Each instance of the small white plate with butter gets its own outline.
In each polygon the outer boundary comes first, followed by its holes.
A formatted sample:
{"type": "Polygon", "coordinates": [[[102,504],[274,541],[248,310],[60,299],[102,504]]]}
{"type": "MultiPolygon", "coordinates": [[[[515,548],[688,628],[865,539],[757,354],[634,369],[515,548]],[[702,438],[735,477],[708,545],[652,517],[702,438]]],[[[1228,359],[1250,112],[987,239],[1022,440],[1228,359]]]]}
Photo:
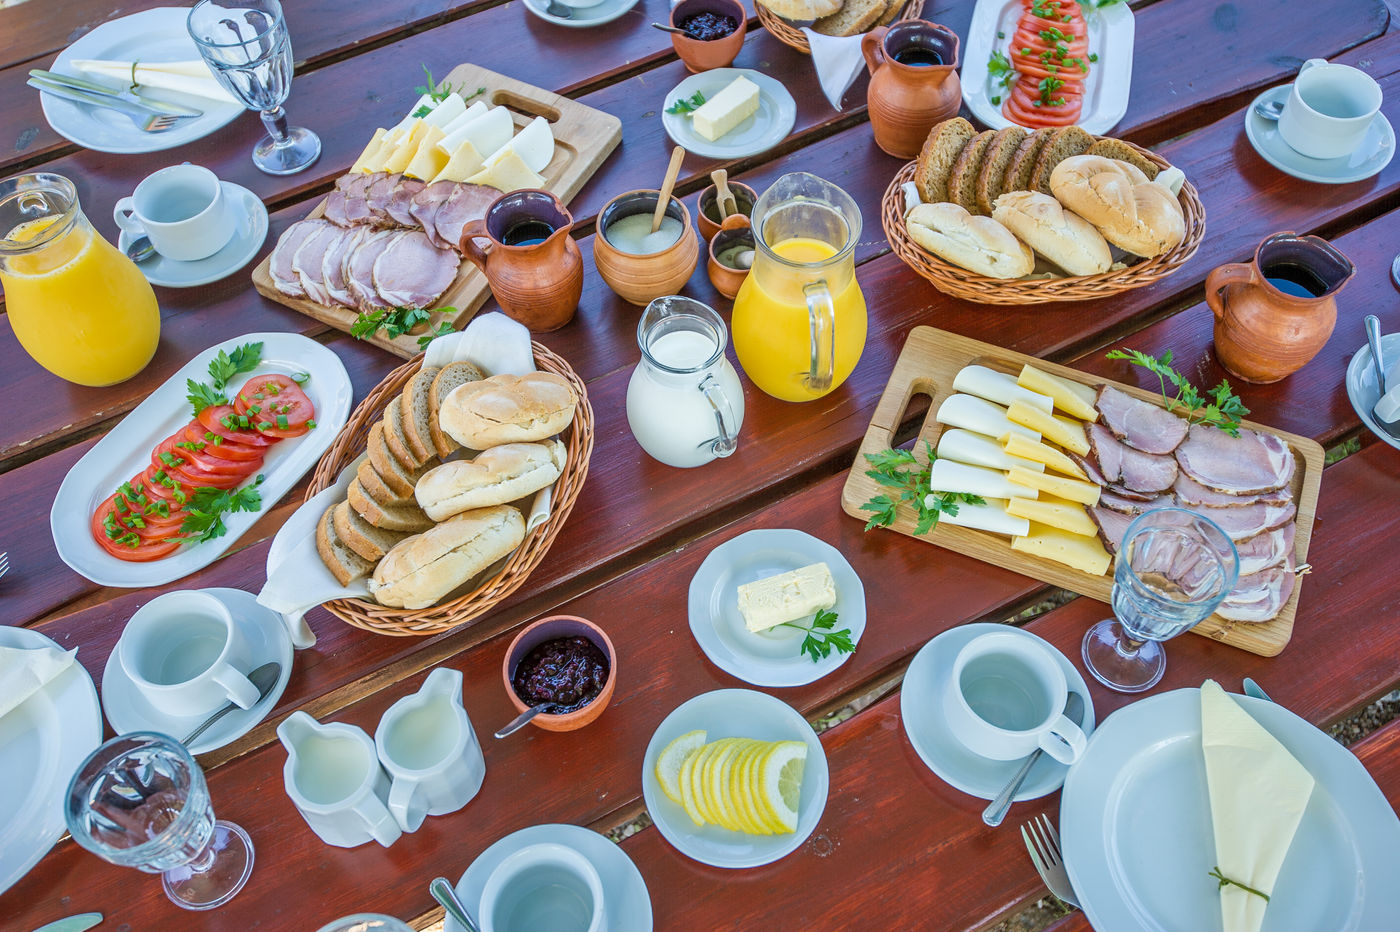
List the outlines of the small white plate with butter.
{"type": "Polygon", "coordinates": [[[850,655],[835,648],[817,661],[802,649],[814,616],[810,614],[762,632],[750,631],[739,609],[739,586],[825,562],[835,583],[834,627],[813,633],[818,641],[828,634],[849,630],[850,641],[857,645],[867,623],[863,583],[843,555],[834,547],[804,532],[786,528],[749,531],[715,547],[701,564],[690,584],[688,607],[691,632],[704,653],[719,668],[745,682],[764,687],[788,687],[809,684],[839,668],[850,655]]]}
{"type": "Polygon", "coordinates": [[[702,157],[728,160],[753,156],[766,151],[785,139],[795,123],[797,105],[787,89],[777,80],[752,69],[719,68],[690,76],[666,94],[661,110],[664,128],[671,139],[689,152],[702,157]],[[696,131],[692,123],[692,113],[667,113],[678,101],[688,100],[698,93],[708,102],[741,76],[756,84],[759,90],[758,110],[712,141],[696,131]]]}

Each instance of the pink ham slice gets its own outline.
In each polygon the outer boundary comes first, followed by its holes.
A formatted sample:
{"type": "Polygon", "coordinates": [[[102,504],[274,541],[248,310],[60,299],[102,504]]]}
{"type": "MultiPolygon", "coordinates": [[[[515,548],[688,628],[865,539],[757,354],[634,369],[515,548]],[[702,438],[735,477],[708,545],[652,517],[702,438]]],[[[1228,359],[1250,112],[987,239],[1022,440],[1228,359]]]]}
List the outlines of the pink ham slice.
{"type": "Polygon", "coordinates": [[[438,209],[433,219],[437,240],[458,250],[463,228],[473,220],[484,218],[487,210],[495,200],[503,195],[496,188],[459,182],[448,198],[438,209]]]}
{"type": "Polygon", "coordinates": [[[346,232],[330,222],[321,221],[317,229],[304,240],[293,256],[292,265],[306,297],[323,305],[329,305],[333,303],[322,276],[323,261],[326,254],[346,232]]]}
{"type": "Polygon", "coordinates": [[[1098,467],[1098,471],[1110,485],[1120,485],[1130,491],[1148,494],[1160,493],[1170,489],[1177,476],[1177,464],[1171,457],[1142,452],[1121,442],[1109,428],[1097,423],[1089,425],[1088,435],[1092,456],[1098,467]]]}
{"type": "Polygon", "coordinates": [[[411,206],[414,196],[426,186],[420,180],[404,177],[400,177],[393,190],[389,201],[385,209],[390,218],[397,224],[403,227],[412,228],[417,227],[418,223],[410,211],[411,206]]]}
{"type": "Polygon", "coordinates": [[[1196,511],[1215,523],[1237,544],[1248,541],[1261,534],[1279,528],[1292,521],[1296,515],[1296,506],[1290,501],[1282,505],[1273,505],[1260,501],[1240,508],[1198,509],[1196,511]]]}
{"type": "Polygon", "coordinates": [[[1182,471],[1199,484],[1215,491],[1236,495],[1254,495],[1285,488],[1291,482],[1296,466],[1295,458],[1284,442],[1276,436],[1241,428],[1238,437],[1232,437],[1220,429],[1197,424],[1190,427],[1188,439],[1176,450],[1175,457],[1182,471]]]}
{"type": "Polygon", "coordinates": [[[304,241],[308,237],[324,224],[322,220],[304,220],[293,223],[282,233],[270,257],[269,270],[275,286],[279,292],[290,297],[303,297],[305,292],[292,265],[293,257],[304,241]]]}
{"type": "Polygon", "coordinates": [[[1126,445],[1143,452],[1162,455],[1172,453],[1187,435],[1187,422],[1156,405],[1143,401],[1106,385],[1100,387],[1095,406],[1100,413],[1104,424],[1126,445]]]}
{"type": "Polygon", "coordinates": [[[394,240],[405,234],[391,231],[379,231],[365,238],[350,254],[345,266],[345,276],[347,284],[357,306],[364,311],[392,306],[384,301],[374,286],[373,271],[376,262],[394,240]]]}
{"type": "Polygon", "coordinates": [[[1237,507],[1248,505],[1260,500],[1273,504],[1283,504],[1291,499],[1291,489],[1283,488],[1258,495],[1239,495],[1220,492],[1202,485],[1181,472],[1174,483],[1173,489],[1178,499],[1186,506],[1212,508],[1237,507]]]}
{"type": "Polygon", "coordinates": [[[1065,451],[1066,455],[1083,470],[1090,481],[1102,487],[1109,484],[1099,471],[1097,465],[1089,459],[1081,456],[1071,451],[1065,451]]]}
{"type": "Polygon", "coordinates": [[[435,224],[435,216],[439,208],[448,200],[458,183],[450,181],[441,181],[431,183],[420,190],[413,196],[409,211],[417,226],[423,229],[435,246],[449,249],[457,244],[442,241],[438,236],[435,224]]]}
{"type": "Polygon", "coordinates": [[[322,215],[324,219],[343,227],[350,225],[346,213],[347,198],[344,192],[340,190],[333,190],[328,196],[325,203],[325,208],[322,215]]]}
{"type": "Polygon", "coordinates": [[[378,293],[387,306],[414,308],[425,308],[433,305],[455,278],[460,261],[456,252],[435,248],[424,233],[416,231],[400,234],[375,261],[372,272],[372,280],[378,293]]]}
{"type": "Polygon", "coordinates": [[[1242,577],[1258,573],[1270,567],[1279,565],[1291,558],[1296,530],[1296,521],[1291,521],[1281,527],[1256,536],[1248,541],[1237,544],[1237,549],[1239,560],[1239,575],[1242,577]]]}
{"type": "Polygon", "coordinates": [[[355,247],[370,233],[366,227],[361,226],[343,232],[333,246],[326,251],[322,264],[322,280],[327,292],[334,303],[352,308],[356,305],[355,297],[350,291],[346,277],[346,260],[355,247]]]}
{"type": "Polygon", "coordinates": [[[1275,619],[1291,595],[1296,583],[1295,568],[1291,556],[1282,564],[1269,568],[1261,572],[1240,577],[1234,590],[1217,609],[1216,614],[1225,619],[1239,622],[1262,623],[1275,619]]]}
{"type": "Polygon", "coordinates": [[[395,222],[388,212],[388,205],[392,199],[394,190],[402,176],[396,174],[382,173],[380,177],[369,186],[364,199],[374,224],[384,226],[393,226],[395,222]]]}
{"type": "Polygon", "coordinates": [[[1169,507],[1177,503],[1171,495],[1158,496],[1128,497],[1110,488],[1101,493],[1098,506],[1122,513],[1129,516],[1136,516],[1144,511],[1156,508],[1169,507]]]}
{"type": "Polygon", "coordinates": [[[1100,536],[1107,550],[1111,553],[1116,554],[1127,529],[1135,516],[1127,514],[1096,504],[1088,509],[1091,518],[1098,527],[1100,536]]]}

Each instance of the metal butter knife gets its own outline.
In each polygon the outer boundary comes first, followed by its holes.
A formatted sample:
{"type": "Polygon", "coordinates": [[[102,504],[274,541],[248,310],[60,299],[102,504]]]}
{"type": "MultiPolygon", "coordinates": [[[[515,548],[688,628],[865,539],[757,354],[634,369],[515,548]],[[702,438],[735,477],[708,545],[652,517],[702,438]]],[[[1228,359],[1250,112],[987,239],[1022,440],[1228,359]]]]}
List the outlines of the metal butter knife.
{"type": "MultiPolygon", "coordinates": [[[[127,90],[117,90],[109,86],[68,75],[41,69],[31,69],[29,73],[30,78],[44,85],[56,85],[61,88],[147,109],[163,115],[196,117],[204,115],[202,110],[166,101],[153,100],[135,91],[127,90]]],[[[57,92],[48,87],[40,87],[52,93],[57,92]]]]}
{"type": "Polygon", "coordinates": [[[104,921],[101,913],[92,912],[73,916],[61,919],[34,930],[34,932],[84,932],[104,921]]]}

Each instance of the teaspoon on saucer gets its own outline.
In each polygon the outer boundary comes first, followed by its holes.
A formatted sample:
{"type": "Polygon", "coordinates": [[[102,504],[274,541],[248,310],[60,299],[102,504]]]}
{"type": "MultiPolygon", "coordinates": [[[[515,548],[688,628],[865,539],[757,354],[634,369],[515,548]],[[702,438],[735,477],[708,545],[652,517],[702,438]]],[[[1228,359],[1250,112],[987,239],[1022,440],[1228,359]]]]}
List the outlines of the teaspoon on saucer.
{"type": "MultiPolygon", "coordinates": [[[[281,666],[274,660],[256,668],[248,675],[248,679],[259,691],[258,701],[264,699],[272,690],[280,678],[281,666]]],[[[234,702],[228,702],[213,714],[197,728],[183,739],[182,744],[188,746],[200,735],[228,713],[239,707],[234,702]]]]}
{"type": "Polygon", "coordinates": [[[145,236],[140,236],[130,242],[127,246],[125,252],[128,258],[137,263],[143,262],[155,255],[156,251],[149,237],[145,236]]]}
{"type": "Polygon", "coordinates": [[[1254,103],[1253,107],[1254,113],[1264,119],[1276,123],[1280,118],[1284,107],[1284,101],[1276,99],[1266,100],[1261,98],[1254,103]]]}

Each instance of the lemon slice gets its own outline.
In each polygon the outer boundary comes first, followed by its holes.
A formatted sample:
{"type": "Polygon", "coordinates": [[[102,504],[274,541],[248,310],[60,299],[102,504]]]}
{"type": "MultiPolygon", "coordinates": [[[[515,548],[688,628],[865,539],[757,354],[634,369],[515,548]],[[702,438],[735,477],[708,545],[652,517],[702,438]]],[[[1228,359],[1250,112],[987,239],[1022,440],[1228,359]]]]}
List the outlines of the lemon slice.
{"type": "Polygon", "coordinates": [[[703,778],[704,767],[716,751],[716,743],[712,742],[701,747],[696,753],[689,779],[692,795],[696,809],[701,816],[701,824],[718,824],[712,813],[703,778]]]}
{"type": "Polygon", "coordinates": [[[706,771],[706,790],[720,825],[734,831],[744,831],[744,827],[729,792],[728,777],[733,759],[739,753],[741,739],[727,738],[718,742],[721,746],[712,759],[706,771]]]}
{"type": "Polygon", "coordinates": [[[777,750],[779,742],[765,742],[760,750],[750,762],[745,778],[748,797],[760,820],[770,834],[781,833],[784,829],[778,815],[768,803],[762,791],[762,777],[766,760],[777,750]]]}
{"type": "Polygon", "coordinates": [[[665,795],[678,804],[682,804],[682,792],[680,782],[681,771],[686,758],[694,751],[705,744],[707,734],[706,730],[694,730],[675,738],[661,752],[656,759],[655,774],[658,782],[665,795]]]}
{"type": "Polygon", "coordinates": [[[744,817],[748,833],[762,835],[773,834],[766,820],[760,812],[752,792],[753,783],[752,778],[754,762],[770,749],[768,743],[751,739],[735,761],[731,778],[730,791],[744,817]]]}
{"type": "Polygon", "coordinates": [[[808,749],[804,741],[784,741],[778,743],[762,763],[762,771],[760,775],[760,787],[763,800],[781,825],[784,832],[796,832],[802,779],[808,749]]]}
{"type": "Polygon", "coordinates": [[[705,825],[705,821],[702,814],[699,810],[693,787],[693,773],[695,764],[703,748],[696,748],[686,755],[682,765],[678,780],[681,799],[681,804],[692,821],[697,827],[705,825]]]}

